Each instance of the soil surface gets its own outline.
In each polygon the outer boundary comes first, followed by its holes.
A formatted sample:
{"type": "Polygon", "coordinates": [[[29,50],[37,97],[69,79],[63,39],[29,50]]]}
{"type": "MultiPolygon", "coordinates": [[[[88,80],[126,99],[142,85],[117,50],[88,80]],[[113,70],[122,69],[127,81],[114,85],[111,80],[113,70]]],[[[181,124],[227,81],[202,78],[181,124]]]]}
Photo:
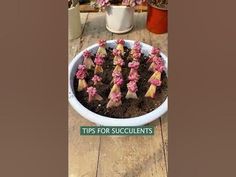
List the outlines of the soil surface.
{"type": "MultiPolygon", "coordinates": [[[[112,72],[114,68],[113,61],[112,48],[106,49],[108,54],[103,65],[104,72],[101,75],[103,84],[96,86],[98,93],[103,97],[103,101],[95,101],[88,104],[88,95],[86,90],[79,92],[77,91],[78,81],[75,76],[74,81],[74,85],[75,95],[79,102],[88,109],[98,114],[105,116],[116,118],[127,118],[139,116],[143,115],[152,111],[156,108],[160,106],[166,99],[168,90],[167,79],[166,73],[163,71],[161,76],[162,84],[157,90],[155,98],[148,98],[144,97],[144,96],[148,89],[150,85],[148,82],[148,80],[153,73],[154,72],[148,71],[148,69],[150,64],[146,62],[147,58],[143,53],[141,57],[139,70],[140,78],[137,83],[138,87],[137,95],[139,99],[126,99],[125,96],[127,92],[127,88],[126,84],[129,82],[128,79],[130,68],[128,68],[128,64],[131,60],[131,57],[129,56],[130,50],[125,46],[125,53],[123,58],[126,64],[122,68],[122,72],[124,83],[121,87],[122,99],[122,103],[119,107],[115,107],[107,109],[106,106],[108,102],[108,96],[112,87],[111,80],[112,82],[112,72]]],[[[94,70],[90,70],[87,75],[86,80],[89,86],[93,86],[93,82],[91,80],[94,74],[94,70]]],[[[94,59],[94,56],[91,58],[94,59]]]]}

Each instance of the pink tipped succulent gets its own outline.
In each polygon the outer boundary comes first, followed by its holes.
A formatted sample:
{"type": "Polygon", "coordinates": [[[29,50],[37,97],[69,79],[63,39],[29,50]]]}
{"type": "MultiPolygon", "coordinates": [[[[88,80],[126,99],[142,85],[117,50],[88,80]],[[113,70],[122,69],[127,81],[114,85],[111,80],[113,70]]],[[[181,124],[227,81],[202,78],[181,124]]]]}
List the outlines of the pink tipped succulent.
{"type": "Polygon", "coordinates": [[[121,58],[116,58],[118,59],[114,61],[113,64],[116,65],[123,66],[125,64],[123,59],[121,58]]]}
{"type": "Polygon", "coordinates": [[[161,85],[161,80],[157,79],[154,79],[150,80],[150,82],[152,85],[159,86],[161,85]]]}
{"type": "Polygon", "coordinates": [[[134,81],[137,82],[138,81],[140,76],[139,75],[137,71],[138,70],[132,69],[131,68],[128,78],[130,81],[134,81]]]}
{"type": "Polygon", "coordinates": [[[123,79],[122,77],[114,77],[114,84],[118,86],[121,86],[122,85],[124,80],[123,79]]]}
{"type": "Polygon", "coordinates": [[[161,57],[155,57],[157,56],[153,57],[153,62],[157,65],[163,65],[163,62],[161,57]]]}
{"type": "Polygon", "coordinates": [[[165,67],[162,65],[156,65],[154,69],[154,70],[159,72],[162,73],[165,67]]]}
{"type": "Polygon", "coordinates": [[[101,84],[101,82],[102,78],[100,76],[96,75],[94,75],[92,79],[92,80],[95,86],[96,85],[101,84]]]}
{"type": "Polygon", "coordinates": [[[95,60],[94,61],[96,65],[103,65],[104,61],[104,59],[102,55],[96,55],[95,60]]]}
{"type": "Polygon", "coordinates": [[[122,76],[121,72],[114,71],[113,70],[112,75],[113,78],[118,77],[122,77],[122,76]]]}
{"type": "Polygon", "coordinates": [[[116,43],[119,44],[124,45],[125,43],[124,39],[117,39],[116,43]]]}
{"type": "Polygon", "coordinates": [[[121,71],[113,70],[112,74],[113,80],[112,78],[111,84],[114,83],[114,79],[117,78],[123,78],[122,73],[120,72],[121,71]]]}
{"type": "Polygon", "coordinates": [[[88,96],[89,94],[88,101],[89,103],[95,100],[102,101],[100,100],[104,100],[103,99],[97,92],[96,88],[91,86],[92,87],[88,87],[87,90],[88,96]]]}
{"type": "Polygon", "coordinates": [[[155,57],[159,57],[160,53],[160,49],[158,48],[153,47],[151,51],[148,59],[147,62],[152,63],[153,61],[154,59],[155,61],[155,57]]]}
{"type": "Polygon", "coordinates": [[[129,68],[136,69],[137,70],[139,68],[140,64],[138,61],[131,61],[133,62],[129,62],[128,65],[129,68]]]}
{"type": "MultiPolygon", "coordinates": [[[[113,55],[114,55],[113,63],[115,63],[117,60],[123,59],[121,58],[122,52],[120,49],[113,49],[113,55]]],[[[114,65],[115,65],[115,64],[114,65]]]]}
{"type": "Polygon", "coordinates": [[[161,80],[157,79],[151,79],[150,82],[151,84],[148,90],[145,95],[145,97],[149,97],[154,98],[155,96],[157,87],[161,85],[161,80]]]}
{"type": "Polygon", "coordinates": [[[121,56],[121,50],[115,49],[113,49],[113,55],[116,56],[121,56]]]}
{"type": "Polygon", "coordinates": [[[121,76],[116,75],[118,76],[112,78],[114,79],[112,81],[114,84],[112,87],[110,92],[108,98],[110,98],[112,93],[116,93],[120,92],[120,87],[123,83],[124,81],[121,74],[121,76]]]}
{"type": "Polygon", "coordinates": [[[78,70],[76,74],[76,78],[80,81],[78,81],[78,86],[77,90],[80,91],[85,90],[83,89],[87,88],[87,81],[86,83],[85,78],[87,74],[85,65],[79,65],[78,70]]]}
{"type": "Polygon", "coordinates": [[[81,70],[86,71],[86,66],[84,65],[80,65],[82,64],[78,65],[78,70],[81,70]]]}
{"type": "Polygon", "coordinates": [[[131,55],[133,55],[135,53],[140,53],[141,51],[141,43],[139,41],[136,41],[135,40],[134,45],[131,51],[131,55]]]}
{"type": "Polygon", "coordinates": [[[114,102],[119,102],[121,99],[121,93],[120,92],[118,93],[113,93],[111,96],[111,100],[116,101],[114,102]]]}
{"type": "Polygon", "coordinates": [[[77,79],[84,79],[86,77],[86,73],[87,74],[85,65],[79,65],[78,68],[78,70],[76,74],[77,79]]]}
{"type": "Polygon", "coordinates": [[[138,89],[137,84],[135,81],[130,81],[127,85],[128,90],[130,90],[132,92],[137,92],[138,89]]]}
{"type": "Polygon", "coordinates": [[[126,99],[133,98],[133,99],[137,99],[138,98],[136,93],[138,89],[136,81],[130,81],[127,85],[128,91],[126,95],[126,99]]]}
{"type": "Polygon", "coordinates": [[[107,108],[116,107],[120,106],[122,104],[121,99],[121,92],[116,92],[118,93],[112,93],[110,97],[110,99],[107,105],[107,108]]]}
{"type": "Polygon", "coordinates": [[[106,40],[101,39],[98,41],[99,47],[105,47],[106,43],[106,40]]]}
{"type": "Polygon", "coordinates": [[[95,67],[94,74],[103,73],[103,69],[102,66],[104,62],[104,59],[102,55],[96,55],[94,62],[95,62],[96,66],[95,67]]]}
{"type": "Polygon", "coordinates": [[[140,41],[135,41],[134,43],[134,47],[132,48],[140,47],[141,49],[141,45],[140,41]]]}
{"type": "Polygon", "coordinates": [[[154,56],[153,58],[152,56],[152,62],[148,70],[150,71],[154,71],[158,69],[155,68],[164,67],[164,64],[161,58],[161,57],[154,56]]]}
{"type": "Polygon", "coordinates": [[[133,55],[135,53],[141,53],[141,47],[136,47],[131,50],[131,55],[133,55]]]}
{"type": "Polygon", "coordinates": [[[133,60],[139,61],[139,60],[141,56],[141,52],[134,52],[132,55],[133,60]]]}
{"type": "Polygon", "coordinates": [[[152,55],[159,56],[160,52],[160,48],[157,48],[153,47],[150,53],[152,55]]]}
{"type": "Polygon", "coordinates": [[[153,75],[149,78],[148,82],[149,82],[154,79],[161,80],[161,74],[165,68],[164,65],[164,64],[160,57],[159,57],[157,61],[155,61],[150,65],[149,70],[150,70],[154,71],[153,75]]]}
{"type": "Polygon", "coordinates": [[[97,55],[100,55],[104,57],[107,55],[106,48],[105,49],[106,45],[106,40],[101,40],[103,39],[99,40],[98,44],[99,46],[98,50],[97,51],[97,55]]]}
{"type": "Polygon", "coordinates": [[[83,57],[84,57],[83,63],[86,67],[88,69],[93,69],[91,68],[95,67],[95,65],[91,58],[91,52],[90,52],[87,50],[86,49],[83,53],[83,57]]]}
{"type": "Polygon", "coordinates": [[[92,57],[91,56],[91,52],[87,50],[86,49],[83,53],[83,57],[86,58],[92,57]]]}
{"type": "Polygon", "coordinates": [[[124,55],[124,47],[125,41],[122,39],[118,39],[117,41],[117,45],[116,49],[120,50],[122,55],[124,55]]]}
{"type": "Polygon", "coordinates": [[[137,82],[139,78],[138,69],[140,65],[141,64],[137,61],[133,61],[128,63],[128,67],[131,68],[130,71],[128,78],[130,81],[134,81],[137,82]]]}

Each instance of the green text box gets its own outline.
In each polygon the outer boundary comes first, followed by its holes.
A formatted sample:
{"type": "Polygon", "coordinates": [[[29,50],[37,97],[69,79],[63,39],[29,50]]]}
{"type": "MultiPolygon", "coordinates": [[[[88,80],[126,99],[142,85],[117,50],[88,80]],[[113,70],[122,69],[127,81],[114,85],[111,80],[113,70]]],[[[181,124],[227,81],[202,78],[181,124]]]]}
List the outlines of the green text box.
{"type": "Polygon", "coordinates": [[[121,127],[113,126],[115,127],[109,126],[81,126],[80,129],[80,135],[116,135],[154,135],[154,127],[152,126],[142,126],[136,127],[138,126],[133,127],[127,126],[121,127]]]}

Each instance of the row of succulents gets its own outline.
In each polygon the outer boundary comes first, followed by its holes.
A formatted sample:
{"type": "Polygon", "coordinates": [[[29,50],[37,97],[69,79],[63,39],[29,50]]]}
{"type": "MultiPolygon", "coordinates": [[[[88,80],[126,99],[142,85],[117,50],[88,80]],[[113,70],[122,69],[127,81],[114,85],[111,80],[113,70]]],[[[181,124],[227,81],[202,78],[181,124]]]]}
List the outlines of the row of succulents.
{"type": "MultiPolygon", "coordinates": [[[[88,95],[88,101],[89,103],[96,100],[100,101],[104,99],[97,93],[97,87],[99,90],[99,85],[103,84],[101,75],[104,71],[103,64],[107,55],[106,48],[106,40],[99,40],[98,45],[99,45],[94,61],[92,59],[92,53],[86,50],[82,53],[84,58],[83,63],[78,66],[78,70],[76,74],[76,78],[78,79],[78,85],[77,92],[86,91],[88,95]],[[94,74],[91,80],[93,84],[89,86],[86,81],[87,71],[92,70],[94,74]]],[[[122,71],[124,64],[124,50],[125,42],[123,39],[119,39],[116,41],[117,45],[112,51],[113,57],[113,62],[114,68],[112,74],[111,88],[108,97],[109,100],[106,107],[108,108],[120,106],[122,103],[121,98],[122,96],[120,87],[124,84],[124,79],[122,75],[122,71]]],[[[138,71],[140,65],[140,61],[142,45],[139,41],[136,41],[133,46],[130,53],[132,60],[128,63],[129,71],[127,87],[127,93],[125,96],[126,99],[137,99],[138,97],[137,93],[138,89],[137,83],[140,78],[138,71]]],[[[150,53],[146,62],[150,65],[148,70],[154,73],[152,75],[148,81],[150,84],[149,88],[144,96],[147,97],[154,98],[157,90],[157,87],[161,86],[161,74],[164,69],[164,64],[162,59],[160,56],[160,49],[153,47],[150,53]]]]}

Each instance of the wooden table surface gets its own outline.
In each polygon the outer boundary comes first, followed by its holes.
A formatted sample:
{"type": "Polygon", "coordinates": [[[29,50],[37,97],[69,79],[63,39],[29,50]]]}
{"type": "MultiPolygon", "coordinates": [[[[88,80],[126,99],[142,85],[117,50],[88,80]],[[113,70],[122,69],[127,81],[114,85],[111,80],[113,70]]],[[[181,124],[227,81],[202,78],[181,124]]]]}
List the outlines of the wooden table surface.
{"type": "MultiPolygon", "coordinates": [[[[83,118],[69,106],[69,173],[69,177],[167,177],[168,166],[167,159],[168,152],[167,115],[166,115],[150,124],[155,126],[155,136],[122,136],[118,137],[114,136],[80,136],[80,126],[92,126],[96,125],[88,121],[83,118]]],[[[69,63],[73,58],[73,57],[83,49],[95,43],[100,39],[116,39],[121,38],[125,39],[138,40],[152,45],[156,47],[160,47],[163,53],[167,54],[167,50],[168,34],[157,35],[149,32],[145,27],[146,17],[146,12],[141,13],[135,13],[135,26],[133,30],[126,34],[119,35],[108,32],[105,27],[105,13],[81,13],[81,17],[83,32],[80,38],[68,42],[69,63]]]]}

